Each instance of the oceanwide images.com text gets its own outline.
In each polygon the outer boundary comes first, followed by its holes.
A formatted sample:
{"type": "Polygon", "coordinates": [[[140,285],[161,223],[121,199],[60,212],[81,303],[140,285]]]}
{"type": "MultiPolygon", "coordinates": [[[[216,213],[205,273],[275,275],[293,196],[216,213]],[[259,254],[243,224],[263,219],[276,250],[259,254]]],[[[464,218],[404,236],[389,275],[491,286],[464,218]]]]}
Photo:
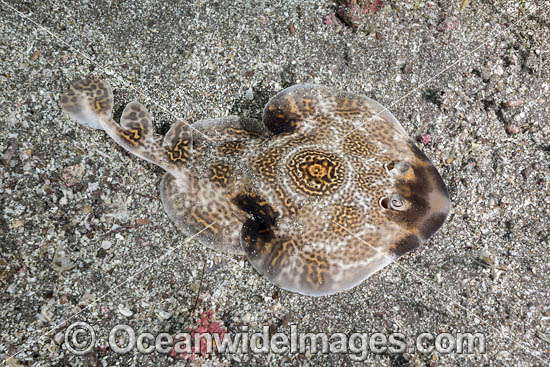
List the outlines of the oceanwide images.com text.
{"type": "MultiPolygon", "coordinates": [[[[298,325],[292,323],[284,332],[270,333],[269,326],[263,326],[261,331],[252,331],[246,326],[241,326],[238,332],[224,333],[180,333],[176,334],[160,333],[156,335],[146,332],[136,333],[131,326],[120,324],[111,329],[107,339],[109,348],[115,353],[124,354],[132,351],[143,354],[160,353],[182,356],[198,353],[205,356],[211,353],[294,354],[312,353],[333,354],[349,354],[352,359],[358,361],[364,360],[369,353],[377,354],[386,353],[396,354],[407,353],[431,353],[435,351],[442,354],[449,353],[466,354],[485,353],[485,336],[480,333],[442,333],[438,334],[420,333],[413,340],[400,332],[388,333],[317,333],[298,330],[298,325]]],[[[96,339],[96,332],[92,326],[84,322],[74,322],[65,331],[65,345],[69,352],[79,355],[83,355],[91,351],[95,346],[108,344],[96,339]]]]}

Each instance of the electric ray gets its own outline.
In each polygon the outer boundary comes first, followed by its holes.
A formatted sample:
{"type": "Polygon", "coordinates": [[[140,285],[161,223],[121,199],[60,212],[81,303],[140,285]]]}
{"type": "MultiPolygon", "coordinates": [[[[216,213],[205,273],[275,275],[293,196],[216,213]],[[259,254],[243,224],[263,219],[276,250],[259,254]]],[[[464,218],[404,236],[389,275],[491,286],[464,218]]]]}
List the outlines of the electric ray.
{"type": "Polygon", "coordinates": [[[164,137],[154,133],[151,117],[145,107],[137,102],[128,103],[118,124],[112,117],[113,93],[107,81],[84,79],[73,83],[61,98],[61,107],[71,117],[83,125],[104,130],[120,145],[130,152],[166,170],[160,189],[162,202],[169,217],[186,235],[193,236],[204,245],[222,252],[246,255],[255,269],[281,288],[307,295],[328,295],[352,288],[399,257],[423,244],[444,222],[450,209],[450,200],[445,184],[429,159],[419,150],[393,115],[379,103],[364,96],[350,94],[319,85],[301,84],[285,89],[272,98],[264,108],[262,121],[233,116],[199,121],[189,125],[181,121],[175,122],[164,137]]]}

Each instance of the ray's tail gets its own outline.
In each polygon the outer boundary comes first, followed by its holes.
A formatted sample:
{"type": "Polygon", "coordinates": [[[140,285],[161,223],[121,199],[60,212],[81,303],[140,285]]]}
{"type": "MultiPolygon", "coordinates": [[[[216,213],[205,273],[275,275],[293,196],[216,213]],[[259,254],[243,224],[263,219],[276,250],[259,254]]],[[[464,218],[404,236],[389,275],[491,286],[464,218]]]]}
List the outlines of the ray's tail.
{"type": "Polygon", "coordinates": [[[84,79],[73,82],[61,98],[60,103],[61,108],[73,119],[81,124],[92,128],[105,130],[116,142],[130,152],[141,158],[159,166],[176,177],[184,175],[185,168],[191,160],[192,134],[190,127],[184,121],[176,121],[164,137],[153,132],[152,119],[145,107],[136,101],[130,103],[124,108],[119,124],[112,117],[113,95],[111,87],[106,81],[84,79]]]}

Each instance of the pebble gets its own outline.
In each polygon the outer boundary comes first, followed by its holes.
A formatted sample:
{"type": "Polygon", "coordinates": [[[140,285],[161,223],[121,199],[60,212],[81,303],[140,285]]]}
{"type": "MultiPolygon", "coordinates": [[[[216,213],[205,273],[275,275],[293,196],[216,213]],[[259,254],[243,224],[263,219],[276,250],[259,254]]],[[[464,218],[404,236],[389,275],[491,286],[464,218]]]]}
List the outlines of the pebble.
{"type": "Polygon", "coordinates": [[[514,124],[512,123],[508,123],[505,128],[506,132],[510,135],[514,135],[518,133],[519,132],[519,128],[514,124]]]}
{"type": "Polygon", "coordinates": [[[422,135],[420,141],[421,139],[421,141],[424,145],[428,145],[431,141],[431,136],[428,134],[426,133],[422,135]]]}
{"type": "Polygon", "coordinates": [[[18,219],[14,221],[13,221],[11,225],[12,228],[18,228],[23,226],[25,222],[23,219],[18,219]]]}
{"type": "Polygon", "coordinates": [[[17,140],[16,138],[11,138],[8,140],[9,146],[7,150],[6,150],[0,160],[7,167],[9,163],[14,154],[17,150],[18,145],[17,140]]]}
{"type": "Polygon", "coordinates": [[[323,23],[326,25],[330,25],[334,24],[334,18],[335,18],[334,14],[330,15],[329,15],[324,18],[323,23]]]}
{"type": "Polygon", "coordinates": [[[63,344],[64,340],[64,333],[60,332],[59,332],[55,334],[54,338],[54,342],[58,345],[59,345],[63,344]]]}
{"type": "Polygon", "coordinates": [[[250,313],[246,313],[242,318],[242,322],[247,323],[249,323],[250,322],[252,317],[250,313]]]}
{"type": "Polygon", "coordinates": [[[118,306],[118,310],[123,316],[127,317],[131,317],[133,314],[133,312],[126,306],[122,304],[119,304],[118,306]]]}
{"type": "Polygon", "coordinates": [[[292,36],[294,35],[296,31],[295,32],[295,28],[293,24],[290,24],[288,28],[289,30],[290,35],[292,36]]]}
{"type": "Polygon", "coordinates": [[[250,87],[246,92],[245,97],[249,100],[253,100],[254,96],[252,88],[250,87]]]}
{"type": "Polygon", "coordinates": [[[54,316],[54,312],[52,308],[50,303],[46,304],[41,306],[40,319],[42,319],[44,321],[50,322],[52,321],[54,316]]]}
{"type": "Polygon", "coordinates": [[[524,169],[523,169],[521,173],[522,173],[522,177],[523,175],[524,179],[526,179],[531,175],[532,171],[532,168],[533,167],[529,166],[524,169]]]}
{"type": "Polygon", "coordinates": [[[101,247],[102,249],[107,250],[111,248],[112,246],[112,242],[105,240],[103,242],[102,240],[101,247]]]}
{"type": "Polygon", "coordinates": [[[173,314],[173,313],[168,311],[160,310],[158,313],[159,318],[162,320],[167,320],[171,318],[173,314]]]}
{"type": "Polygon", "coordinates": [[[508,109],[516,107],[521,105],[525,102],[524,101],[520,99],[515,99],[517,100],[511,100],[504,103],[503,106],[506,109],[508,109]]]}
{"type": "Polygon", "coordinates": [[[511,355],[511,353],[507,351],[503,350],[501,351],[500,351],[496,354],[496,358],[499,359],[506,359],[510,357],[511,355]]]}
{"type": "Polygon", "coordinates": [[[524,119],[526,116],[525,112],[521,112],[519,113],[514,116],[514,120],[517,122],[518,122],[524,119]]]}
{"type": "Polygon", "coordinates": [[[189,287],[193,292],[197,293],[200,287],[198,283],[191,283],[189,286],[189,287]]]}
{"type": "Polygon", "coordinates": [[[83,164],[80,163],[78,164],[66,167],[61,174],[62,178],[66,185],[68,187],[72,186],[80,182],[85,172],[85,169],[83,164]]]}
{"type": "Polygon", "coordinates": [[[97,250],[96,257],[102,259],[106,257],[107,253],[105,249],[101,248],[97,250]]]}
{"type": "Polygon", "coordinates": [[[55,254],[52,263],[52,268],[57,271],[59,272],[63,272],[71,269],[75,266],[66,255],[66,253],[64,249],[58,249],[55,254]]]}

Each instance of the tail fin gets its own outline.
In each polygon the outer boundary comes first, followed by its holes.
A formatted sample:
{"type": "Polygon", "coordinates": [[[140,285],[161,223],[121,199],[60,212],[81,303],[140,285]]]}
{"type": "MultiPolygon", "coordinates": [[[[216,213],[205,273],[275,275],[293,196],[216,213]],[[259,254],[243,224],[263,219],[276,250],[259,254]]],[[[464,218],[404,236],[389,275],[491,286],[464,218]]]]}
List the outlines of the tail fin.
{"type": "Polygon", "coordinates": [[[152,118],[145,107],[138,102],[132,102],[127,105],[122,114],[120,124],[112,118],[113,96],[111,88],[107,82],[102,80],[93,80],[83,79],[73,83],[61,98],[60,104],[62,108],[69,116],[85,126],[104,130],[120,145],[130,152],[141,158],[159,166],[175,176],[185,175],[185,169],[191,158],[192,134],[189,126],[181,120],[175,123],[164,138],[153,131],[152,118]]]}
{"type": "Polygon", "coordinates": [[[107,82],[100,80],[94,80],[84,79],[73,82],[69,88],[61,98],[60,103],[61,107],[71,118],[84,125],[96,129],[104,129],[101,120],[107,119],[111,117],[113,104],[113,95],[111,87],[107,82]]]}

